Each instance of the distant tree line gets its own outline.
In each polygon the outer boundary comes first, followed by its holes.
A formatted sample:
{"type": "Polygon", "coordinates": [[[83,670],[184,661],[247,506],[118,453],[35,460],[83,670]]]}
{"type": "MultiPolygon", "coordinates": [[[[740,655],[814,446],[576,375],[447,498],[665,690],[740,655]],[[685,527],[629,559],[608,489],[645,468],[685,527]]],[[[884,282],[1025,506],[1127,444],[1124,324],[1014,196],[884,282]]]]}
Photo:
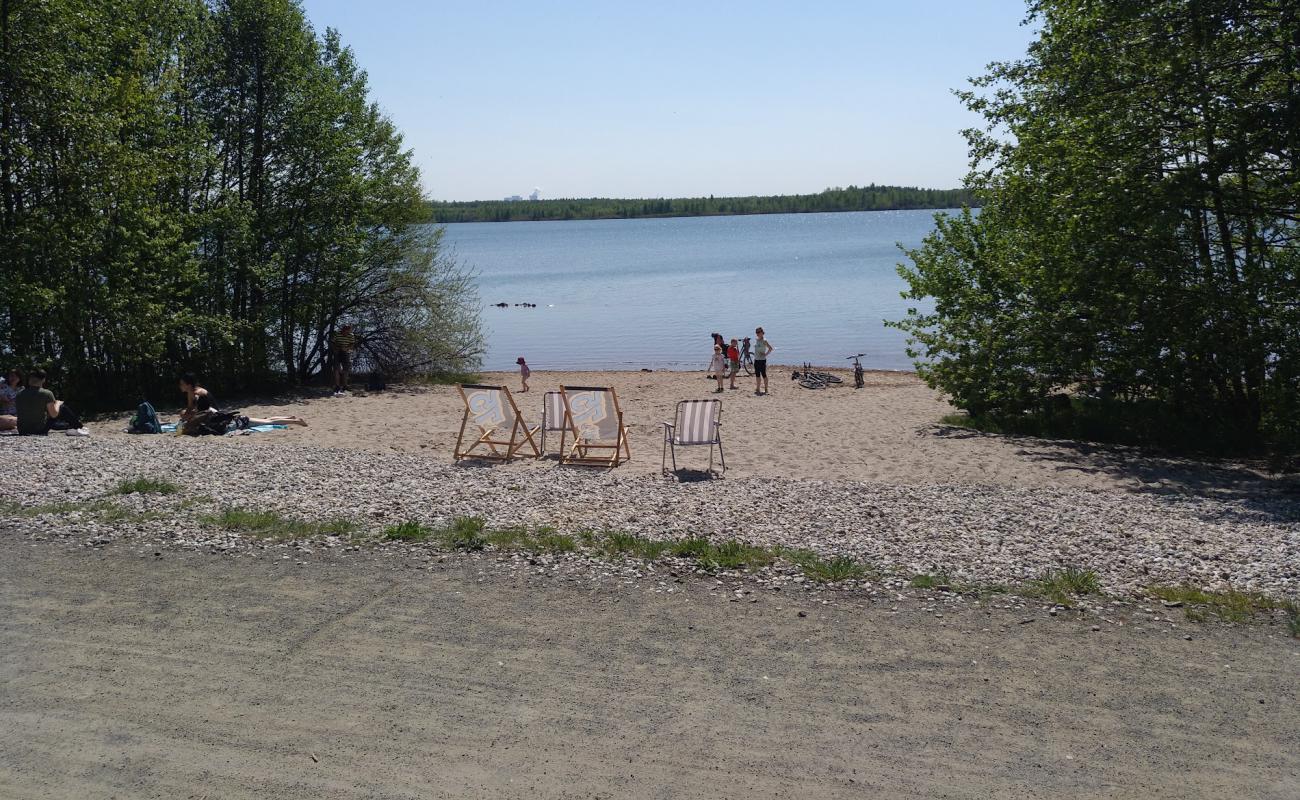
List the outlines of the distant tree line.
{"type": "Polygon", "coordinates": [[[429,220],[436,223],[525,221],[764,214],[958,208],[973,202],[974,194],[967,189],[941,190],[912,187],[880,186],[874,184],[862,187],[832,188],[816,194],[737,197],[712,197],[660,199],[621,199],[601,198],[503,201],[433,202],[429,203],[429,220]]]}
{"type": "Polygon", "coordinates": [[[1046,0],[1029,4],[1042,33],[1021,61],[998,64],[964,96],[968,107],[984,116],[988,126],[968,134],[975,165],[967,184],[981,201],[982,212],[947,217],[901,270],[916,299],[931,298],[933,312],[915,311],[899,325],[911,334],[922,374],[973,415],[1010,427],[1222,451],[1266,450],[1285,465],[1300,449],[1300,5],[1269,0],[1147,0],[1143,2],[1046,0]]]}
{"type": "Polygon", "coordinates": [[[317,37],[294,0],[1,0],[0,16],[0,363],[50,368],[60,392],[92,407],[133,400],[137,390],[171,389],[177,370],[197,370],[230,391],[271,380],[306,381],[323,368],[332,331],[344,321],[357,324],[365,356],[385,367],[473,368],[482,349],[472,284],[441,252],[419,186],[418,173],[394,126],[369,99],[366,76],[334,30],[317,37]]]}

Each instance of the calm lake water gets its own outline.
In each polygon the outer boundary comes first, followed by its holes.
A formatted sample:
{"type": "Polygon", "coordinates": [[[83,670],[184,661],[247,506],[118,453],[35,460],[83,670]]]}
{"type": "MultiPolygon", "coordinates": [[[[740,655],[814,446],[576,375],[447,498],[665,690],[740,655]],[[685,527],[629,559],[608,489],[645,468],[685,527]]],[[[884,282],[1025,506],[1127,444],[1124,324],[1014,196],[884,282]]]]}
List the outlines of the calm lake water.
{"type": "Polygon", "coordinates": [[[878,369],[911,369],[902,332],[883,326],[882,320],[902,318],[910,303],[899,296],[905,285],[894,269],[903,258],[896,244],[914,248],[933,227],[933,210],[654,219],[447,224],[446,240],[459,260],[477,273],[488,346],[483,368],[508,371],[522,354],[533,369],[704,369],[712,352],[711,331],[740,339],[762,324],[776,350],[771,359],[777,363],[847,364],[846,355],[865,351],[864,365],[878,369]],[[536,308],[517,307],[515,303],[536,303],[536,308]]]}

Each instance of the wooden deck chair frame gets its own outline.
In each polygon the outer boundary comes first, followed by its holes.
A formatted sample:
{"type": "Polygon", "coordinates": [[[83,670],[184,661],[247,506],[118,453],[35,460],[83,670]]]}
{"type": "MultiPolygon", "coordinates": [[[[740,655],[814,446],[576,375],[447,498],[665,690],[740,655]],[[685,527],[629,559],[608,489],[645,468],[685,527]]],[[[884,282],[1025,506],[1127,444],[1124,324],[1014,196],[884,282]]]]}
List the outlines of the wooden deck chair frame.
{"type": "Polygon", "coordinates": [[[665,474],[669,473],[667,465],[670,454],[672,461],[672,473],[678,470],[675,454],[676,447],[700,446],[709,445],[709,461],[708,472],[713,474],[713,448],[717,447],[721,468],[721,474],[725,474],[726,466],[721,437],[722,402],[716,398],[703,400],[683,400],[676,403],[673,421],[662,423],[664,430],[664,442],[661,469],[665,474]],[[683,419],[683,406],[698,408],[705,406],[710,408],[707,424],[710,430],[711,436],[686,438],[691,434],[680,431],[678,427],[683,419]]]}
{"type": "Polygon", "coordinates": [[[562,391],[548,391],[543,394],[543,409],[541,431],[541,450],[544,456],[546,452],[546,437],[548,432],[560,432],[564,430],[565,418],[562,391]],[[553,402],[551,398],[556,398],[559,402],[553,402]]]}
{"type": "Polygon", "coordinates": [[[616,467],[631,459],[627,430],[615,390],[611,387],[560,387],[565,410],[564,427],[561,432],[560,455],[561,464],[616,467]],[[616,439],[591,440],[584,435],[575,420],[571,394],[584,392],[599,392],[608,396],[617,426],[616,439]],[[571,438],[571,442],[566,446],[566,440],[571,438]]]}
{"type": "Polygon", "coordinates": [[[509,461],[517,457],[540,457],[541,453],[535,438],[540,426],[529,427],[524,421],[508,387],[484,385],[458,384],[457,388],[465,406],[454,452],[454,460],[459,461],[466,458],[489,459],[509,461]],[[498,392],[512,414],[512,421],[490,426],[473,423],[480,431],[470,446],[461,449],[466,437],[466,429],[471,425],[471,407],[470,394],[483,391],[498,392]],[[479,452],[480,448],[485,448],[487,452],[479,452]]]}

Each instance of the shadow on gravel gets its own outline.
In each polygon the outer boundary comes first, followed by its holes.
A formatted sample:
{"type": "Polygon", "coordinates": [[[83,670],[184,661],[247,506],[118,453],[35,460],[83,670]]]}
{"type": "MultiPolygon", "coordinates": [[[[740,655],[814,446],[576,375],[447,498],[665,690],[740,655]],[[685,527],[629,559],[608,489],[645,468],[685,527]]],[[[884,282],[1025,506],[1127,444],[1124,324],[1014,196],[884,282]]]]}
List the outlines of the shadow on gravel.
{"type": "Polygon", "coordinates": [[[982,432],[956,426],[936,425],[919,431],[919,435],[956,440],[983,438],[1000,440],[1017,447],[1016,454],[1030,461],[1054,467],[1059,472],[1076,472],[1105,475],[1125,483],[1131,492],[1166,495],[1192,495],[1239,502],[1288,522],[1296,519],[1300,505],[1300,475],[1269,476],[1261,464],[1172,456],[1131,446],[1101,444],[1065,439],[1039,439],[1023,436],[982,432]]]}
{"type": "Polygon", "coordinates": [[[722,480],[721,476],[706,470],[692,470],[683,468],[667,473],[676,479],[680,483],[689,483],[706,482],[722,480]]]}

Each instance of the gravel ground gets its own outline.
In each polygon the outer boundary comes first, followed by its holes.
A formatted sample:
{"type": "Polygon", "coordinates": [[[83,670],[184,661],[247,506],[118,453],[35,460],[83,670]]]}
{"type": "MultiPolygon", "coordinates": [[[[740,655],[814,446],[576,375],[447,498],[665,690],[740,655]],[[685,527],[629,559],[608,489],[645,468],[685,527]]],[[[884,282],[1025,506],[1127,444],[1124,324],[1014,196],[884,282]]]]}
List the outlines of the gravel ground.
{"type": "MultiPolygon", "coordinates": [[[[180,546],[227,548],[241,544],[237,536],[200,521],[205,514],[224,506],[274,511],[305,520],[352,519],[372,533],[409,518],[436,525],[462,515],[482,516],[490,526],[549,524],[564,530],[617,529],[655,538],[732,537],[763,545],[809,548],[823,555],[849,555],[896,574],[944,572],[967,583],[1009,584],[1034,577],[1049,567],[1074,566],[1095,570],[1107,592],[1125,593],[1156,583],[1190,583],[1212,590],[1233,587],[1295,598],[1300,595],[1300,496],[1281,494],[1230,497],[929,484],[901,486],[876,483],[754,479],[691,482],[602,471],[447,465],[420,456],[302,447],[280,441],[184,439],[163,436],[117,439],[51,437],[1,440],[9,475],[3,499],[26,507],[102,499],[129,510],[154,512],[149,520],[106,520],[100,512],[65,510],[24,517],[24,530],[79,537],[96,544],[133,537],[167,539],[180,546]],[[140,477],[167,479],[183,487],[179,494],[110,496],[119,481],[140,477]]],[[[21,515],[11,506],[0,513],[12,521],[21,515]]]]}

